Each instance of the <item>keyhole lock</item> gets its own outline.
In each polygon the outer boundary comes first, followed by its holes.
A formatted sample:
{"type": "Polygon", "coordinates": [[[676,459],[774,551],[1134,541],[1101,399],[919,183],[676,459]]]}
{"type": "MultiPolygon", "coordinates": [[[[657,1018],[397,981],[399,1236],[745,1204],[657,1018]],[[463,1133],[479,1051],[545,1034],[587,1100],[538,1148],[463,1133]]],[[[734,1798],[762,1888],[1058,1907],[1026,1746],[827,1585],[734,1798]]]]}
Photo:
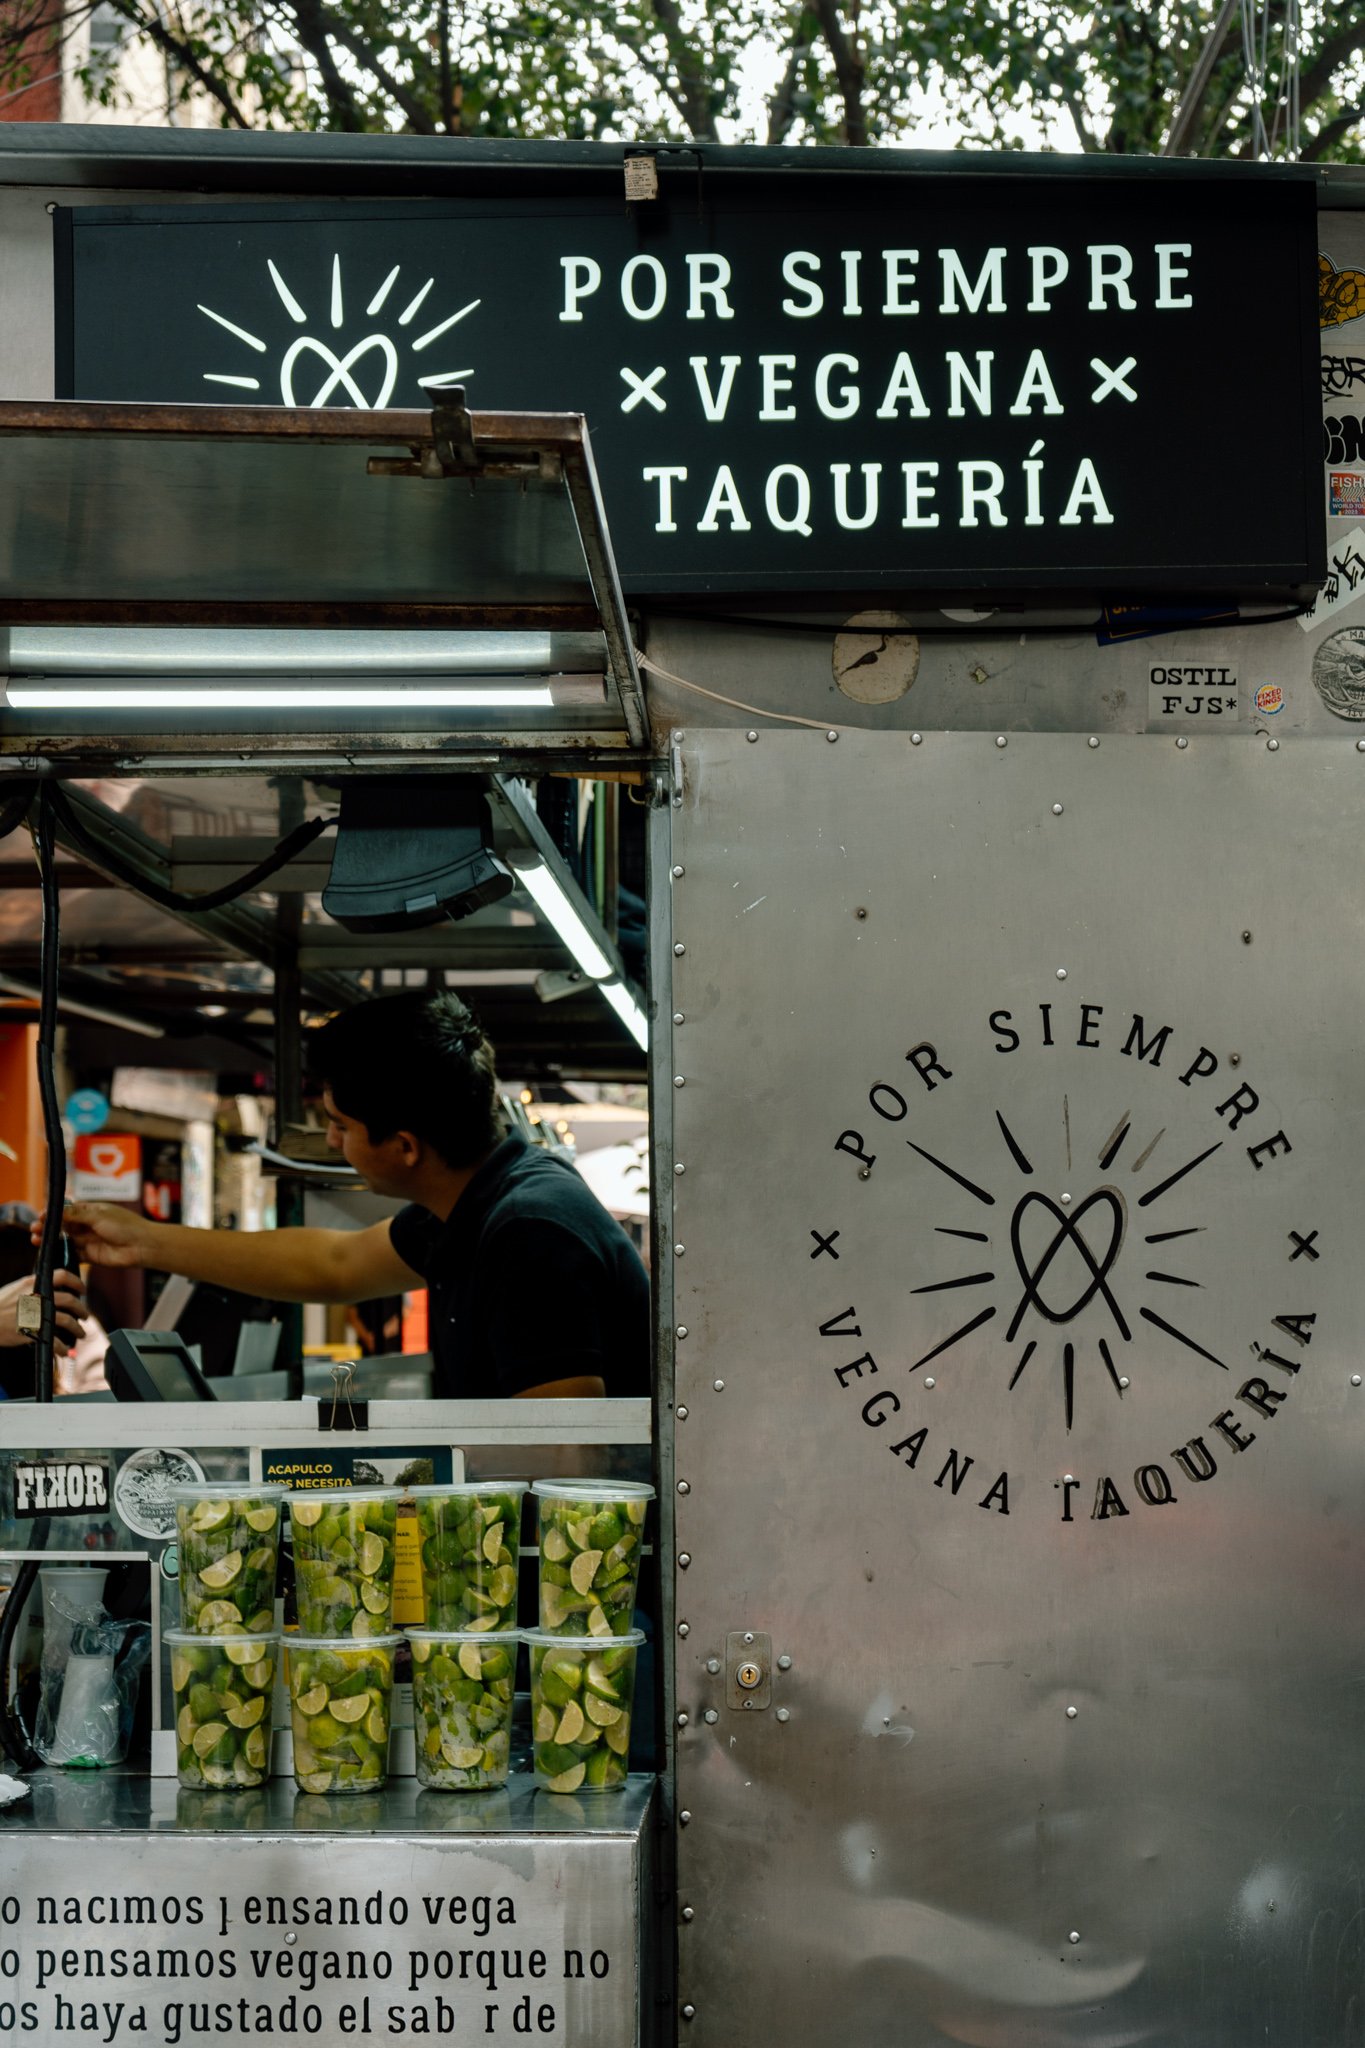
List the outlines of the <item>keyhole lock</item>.
{"type": "Polygon", "coordinates": [[[770,1635],[752,1630],[728,1632],[726,1640],[727,1705],[733,1709],[740,1708],[750,1711],[767,1709],[771,1703],[772,1645],[770,1635]]]}

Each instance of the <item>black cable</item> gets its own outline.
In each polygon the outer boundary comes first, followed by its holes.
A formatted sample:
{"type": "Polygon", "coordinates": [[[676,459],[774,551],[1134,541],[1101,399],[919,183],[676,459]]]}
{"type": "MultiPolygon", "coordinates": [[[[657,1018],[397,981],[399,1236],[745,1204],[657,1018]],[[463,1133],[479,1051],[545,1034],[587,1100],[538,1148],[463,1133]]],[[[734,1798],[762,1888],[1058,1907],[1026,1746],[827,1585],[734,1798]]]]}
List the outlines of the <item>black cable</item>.
{"type": "Polygon", "coordinates": [[[66,1187],[66,1160],[55,1074],[55,1050],[59,987],[60,903],[55,862],[55,816],[57,787],[45,781],[39,792],[35,833],[42,911],[40,963],[40,1003],[37,1046],[37,1069],[47,1151],[46,1206],[36,1267],[35,1292],[41,1304],[41,1328],[34,1345],[35,1397],[42,1404],[53,1399],[55,1336],[54,1274],[62,1238],[66,1187]]]}
{"type": "MultiPolygon", "coordinates": [[[[1084,636],[1105,629],[1105,617],[1071,624],[1029,625],[1026,613],[1011,613],[1006,621],[992,626],[987,619],[973,625],[954,620],[942,625],[925,623],[880,627],[811,622],[685,609],[650,609],[651,618],[748,628],[759,631],[840,638],[949,637],[978,639],[998,636],[1044,638],[1084,636]]],[[[1230,630],[1282,623],[1305,616],[1312,608],[1311,601],[1274,612],[1249,616],[1225,614],[1213,618],[1181,620],[1133,635],[1133,639],[1207,630],[1230,630]]]]}
{"type": "Polygon", "coordinates": [[[34,1519],[31,1528],[29,1555],[21,1565],[10,1588],[0,1620],[0,1741],[19,1769],[32,1770],[41,1767],[43,1760],[35,1749],[22,1717],[17,1696],[11,1693],[11,1667],[14,1639],[40,1570],[32,1555],[46,1548],[50,1526],[50,1516],[43,1515],[34,1519]]]}
{"type": "Polygon", "coordinates": [[[132,889],[165,909],[176,912],[208,911],[222,907],[253,891],[317,839],[332,821],[327,815],[306,821],[289,834],[266,859],[222,887],[202,893],[179,892],[167,888],[145,876],[123,860],[119,853],[91,832],[59,786],[51,784],[53,806],[67,831],[98,864],[132,889]]]}
{"type": "Polygon", "coordinates": [[[39,785],[31,781],[26,785],[21,785],[17,791],[6,799],[0,809],[0,839],[5,838],[25,821],[39,785]]]}

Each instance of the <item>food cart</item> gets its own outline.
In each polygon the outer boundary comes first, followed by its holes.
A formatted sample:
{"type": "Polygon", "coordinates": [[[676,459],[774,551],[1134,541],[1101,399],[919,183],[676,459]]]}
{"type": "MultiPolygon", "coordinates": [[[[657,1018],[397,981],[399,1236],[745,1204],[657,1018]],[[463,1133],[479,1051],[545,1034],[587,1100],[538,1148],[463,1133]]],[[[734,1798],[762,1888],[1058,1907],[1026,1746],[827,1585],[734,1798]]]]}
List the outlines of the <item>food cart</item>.
{"type": "MultiPolygon", "coordinates": [[[[0,412],[10,646],[2,747],[17,776],[492,774],[512,812],[518,773],[619,772],[649,805],[659,1670],[665,1768],[612,1801],[416,1802],[399,1777],[361,1832],[278,1783],[259,1804],[183,1817],[167,1780],[44,1775],[28,1812],[0,1820],[25,1875],[6,1899],[15,2026],[29,2038],[190,2039],[221,2030],[615,2041],[1310,2042],[1354,2037],[1360,1961],[1354,1844],[1365,1781],[1356,1717],[1360,1515],[1351,1448],[1365,1402],[1348,1228],[1361,1197],[1355,1067],[1360,906],[1349,872],[1365,767],[1353,607],[1365,576],[1353,321],[1365,316],[1365,255],[1351,184],[1291,169],[831,157],[819,152],[460,148],[322,138],[140,138],[140,158],[50,134],[21,145],[54,181],[58,400],[0,412]],[[155,694],[209,655],[152,656],[110,635],[112,631],[506,631],[503,682],[533,674],[519,633],[588,635],[533,671],[552,703],[494,725],[451,695],[436,715],[157,717],[155,694]],[[468,394],[397,414],[430,348],[468,394]],[[186,1959],[125,1997],[111,1956],[157,1951],[186,1959]],[[589,519],[580,412],[589,416],[612,542],[589,519]],[[193,1897],[194,1941],[159,1931],[193,1897]],[[79,709],[37,698],[59,670],[79,709]]],[[[567,1403],[520,1415],[372,1403],[368,1428],[463,1450],[642,1447],[646,1418],[567,1403]]],[[[115,1448],[201,1451],[242,1471],[283,1432],[311,1446],[321,1414],[281,1409],[101,1411],[115,1448]]],[[[89,1451],[86,1417],[57,1405],[0,1415],[6,1457],[89,1451]]]]}

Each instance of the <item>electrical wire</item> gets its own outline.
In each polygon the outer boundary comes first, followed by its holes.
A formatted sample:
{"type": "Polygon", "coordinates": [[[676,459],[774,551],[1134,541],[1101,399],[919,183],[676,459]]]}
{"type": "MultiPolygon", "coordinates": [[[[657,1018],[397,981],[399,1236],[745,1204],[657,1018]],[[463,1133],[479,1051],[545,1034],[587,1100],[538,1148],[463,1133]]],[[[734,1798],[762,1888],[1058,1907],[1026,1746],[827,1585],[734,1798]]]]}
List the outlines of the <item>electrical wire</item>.
{"type": "Polygon", "coordinates": [[[333,820],[327,815],[304,821],[282,840],[274,852],[249,870],[216,889],[200,893],[173,891],[142,874],[88,828],[59,785],[44,785],[51,789],[54,808],[65,829],[97,863],[138,893],[171,912],[205,912],[225,906],[260,887],[322,834],[333,820]]]}
{"type": "Polygon", "coordinates": [[[48,782],[39,791],[34,838],[38,864],[42,912],[40,948],[40,1002],[36,1054],[38,1080],[47,1153],[46,1206],[37,1259],[34,1291],[41,1304],[41,1328],[34,1345],[35,1397],[40,1404],[53,1399],[55,1340],[54,1276],[62,1237],[66,1187],[66,1158],[55,1074],[55,1050],[59,987],[60,899],[55,860],[56,785],[48,782]]]}

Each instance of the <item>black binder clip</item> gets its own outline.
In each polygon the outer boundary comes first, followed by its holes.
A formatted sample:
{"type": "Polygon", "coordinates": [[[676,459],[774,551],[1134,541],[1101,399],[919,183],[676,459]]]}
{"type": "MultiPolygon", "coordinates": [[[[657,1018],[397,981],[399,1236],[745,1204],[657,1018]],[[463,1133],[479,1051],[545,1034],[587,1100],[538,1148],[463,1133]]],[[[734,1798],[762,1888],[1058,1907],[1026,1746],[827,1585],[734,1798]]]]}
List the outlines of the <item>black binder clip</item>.
{"type": "Polygon", "coordinates": [[[332,1365],[333,1392],[330,1407],[320,1398],[318,1404],[318,1429],[325,1432],[367,1431],[369,1426],[368,1399],[353,1397],[354,1367],[345,1361],[332,1365]]]}

